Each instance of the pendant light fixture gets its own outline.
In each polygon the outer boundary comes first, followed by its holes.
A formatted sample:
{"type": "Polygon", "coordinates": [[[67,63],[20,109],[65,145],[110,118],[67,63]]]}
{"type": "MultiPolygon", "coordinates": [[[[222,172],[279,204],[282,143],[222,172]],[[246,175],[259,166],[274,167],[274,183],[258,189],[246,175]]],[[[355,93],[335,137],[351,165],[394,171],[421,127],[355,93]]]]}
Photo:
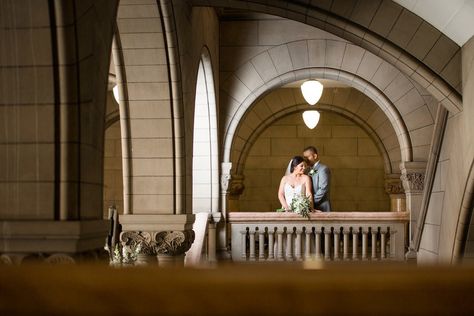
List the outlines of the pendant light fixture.
{"type": "Polygon", "coordinates": [[[318,102],[321,97],[323,90],[323,86],[319,81],[315,80],[307,80],[309,81],[305,81],[301,86],[301,89],[303,96],[307,103],[311,104],[309,105],[314,105],[318,102]]]}
{"type": "Polygon", "coordinates": [[[304,122],[309,129],[314,129],[317,125],[319,121],[320,115],[321,114],[317,111],[315,110],[308,110],[304,112],[303,113],[303,118],[304,122]]]}
{"type": "MultiPolygon", "coordinates": [[[[301,86],[301,90],[304,98],[309,105],[314,105],[318,102],[322,95],[323,89],[323,85],[319,81],[315,80],[309,80],[304,82],[301,86]]],[[[303,118],[304,122],[309,129],[314,129],[317,125],[319,121],[320,117],[320,113],[316,110],[308,110],[303,112],[303,118]]]]}

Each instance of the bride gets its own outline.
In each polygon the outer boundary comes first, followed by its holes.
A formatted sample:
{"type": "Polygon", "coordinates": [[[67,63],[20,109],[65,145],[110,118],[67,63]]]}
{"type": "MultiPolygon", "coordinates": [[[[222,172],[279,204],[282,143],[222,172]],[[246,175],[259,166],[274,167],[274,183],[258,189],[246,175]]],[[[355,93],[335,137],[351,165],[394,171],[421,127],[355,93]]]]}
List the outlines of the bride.
{"type": "Polygon", "coordinates": [[[295,156],[289,163],[289,173],[282,177],[279,188],[278,193],[278,198],[282,205],[285,210],[289,211],[292,200],[295,195],[305,195],[309,198],[311,205],[311,209],[315,208],[314,207],[313,203],[311,178],[304,174],[305,167],[305,162],[303,157],[299,156],[295,156]]]}

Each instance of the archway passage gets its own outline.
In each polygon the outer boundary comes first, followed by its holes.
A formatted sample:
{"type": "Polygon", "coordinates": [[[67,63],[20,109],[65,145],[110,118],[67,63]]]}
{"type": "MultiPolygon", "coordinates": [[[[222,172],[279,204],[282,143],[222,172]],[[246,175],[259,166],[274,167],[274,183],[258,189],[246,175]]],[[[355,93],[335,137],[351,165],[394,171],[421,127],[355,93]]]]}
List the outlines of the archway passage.
{"type": "Polygon", "coordinates": [[[313,130],[308,129],[304,124],[301,116],[302,110],[297,110],[269,124],[255,140],[249,151],[242,172],[244,176],[244,189],[239,202],[240,211],[273,211],[280,207],[277,197],[277,189],[281,178],[291,157],[302,154],[303,148],[310,145],[317,146],[322,162],[330,167],[332,175],[331,184],[331,200],[334,211],[390,211],[389,197],[384,188],[385,173],[384,168],[384,160],[378,147],[369,134],[361,127],[348,117],[336,112],[328,111],[321,111],[321,120],[317,127],[313,130]]]}
{"type": "Polygon", "coordinates": [[[218,181],[218,156],[217,133],[217,122],[215,93],[212,74],[212,69],[208,51],[205,49],[199,64],[197,78],[195,102],[193,152],[193,180],[192,184],[193,202],[193,213],[198,213],[203,212],[214,213],[218,211],[219,194],[218,181]]]}

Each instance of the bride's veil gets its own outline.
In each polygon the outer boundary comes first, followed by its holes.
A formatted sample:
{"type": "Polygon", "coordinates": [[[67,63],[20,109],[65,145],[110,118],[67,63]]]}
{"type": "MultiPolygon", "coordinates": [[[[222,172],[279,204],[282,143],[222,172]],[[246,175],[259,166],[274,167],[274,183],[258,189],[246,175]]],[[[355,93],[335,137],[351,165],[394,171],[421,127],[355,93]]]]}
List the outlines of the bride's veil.
{"type": "Polygon", "coordinates": [[[285,176],[289,175],[291,173],[290,169],[291,171],[291,166],[293,159],[289,159],[291,160],[289,161],[288,166],[285,172],[285,176]]]}

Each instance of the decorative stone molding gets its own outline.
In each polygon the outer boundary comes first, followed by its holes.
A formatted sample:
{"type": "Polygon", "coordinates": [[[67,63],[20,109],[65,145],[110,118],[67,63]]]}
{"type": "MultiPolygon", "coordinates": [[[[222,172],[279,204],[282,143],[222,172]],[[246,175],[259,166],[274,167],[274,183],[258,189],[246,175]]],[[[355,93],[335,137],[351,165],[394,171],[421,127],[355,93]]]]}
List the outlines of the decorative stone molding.
{"type": "Polygon", "coordinates": [[[225,193],[226,193],[229,187],[229,184],[231,180],[231,175],[229,174],[222,174],[221,177],[221,191],[225,193]]]}
{"type": "Polygon", "coordinates": [[[244,177],[241,175],[233,175],[232,178],[229,189],[228,190],[229,194],[233,196],[240,196],[243,192],[245,188],[244,183],[244,177]]]}
{"type": "Polygon", "coordinates": [[[160,232],[155,235],[155,242],[156,244],[155,249],[157,254],[163,254],[175,256],[182,255],[188,250],[189,250],[193,242],[194,242],[195,234],[193,230],[189,230],[187,231],[168,231],[160,232]]]}
{"type": "Polygon", "coordinates": [[[386,179],[385,182],[385,190],[389,195],[398,194],[405,194],[402,182],[400,179],[386,179]]]}
{"type": "Polygon", "coordinates": [[[132,231],[122,232],[120,239],[123,248],[126,248],[132,255],[132,260],[136,259],[134,256],[144,255],[153,256],[164,254],[172,256],[176,256],[183,255],[191,246],[194,241],[195,235],[193,230],[187,230],[185,231],[173,231],[151,232],[140,232],[132,231]]]}
{"type": "Polygon", "coordinates": [[[404,189],[407,191],[412,191],[410,192],[417,191],[423,191],[424,185],[424,174],[422,173],[406,173],[408,174],[404,174],[400,177],[403,183],[404,189]]]}
{"type": "Polygon", "coordinates": [[[120,236],[120,241],[122,242],[122,246],[127,246],[134,250],[139,246],[141,247],[138,253],[142,254],[151,255],[155,255],[156,253],[154,247],[154,243],[152,240],[152,235],[148,232],[142,232],[129,231],[123,232],[120,236]]]}
{"type": "Polygon", "coordinates": [[[221,163],[221,193],[226,194],[231,180],[231,173],[232,163],[228,162],[226,163],[221,163]]]}

